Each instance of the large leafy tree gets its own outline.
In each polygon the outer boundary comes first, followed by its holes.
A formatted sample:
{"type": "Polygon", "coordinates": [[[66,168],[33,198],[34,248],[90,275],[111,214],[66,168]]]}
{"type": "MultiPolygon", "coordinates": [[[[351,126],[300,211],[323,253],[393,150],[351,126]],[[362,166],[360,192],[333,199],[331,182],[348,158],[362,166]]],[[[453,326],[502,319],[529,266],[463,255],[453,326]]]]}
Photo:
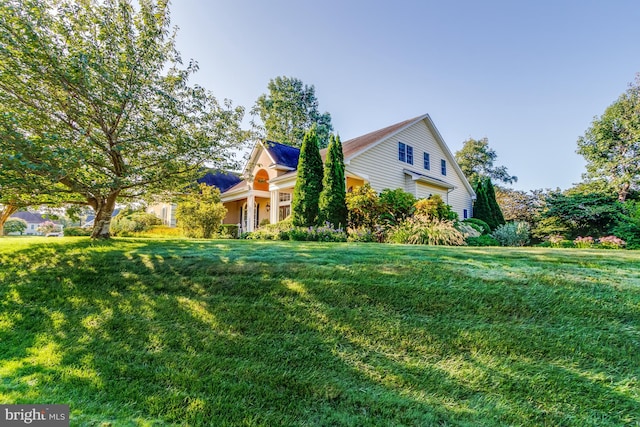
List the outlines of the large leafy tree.
{"type": "Polygon", "coordinates": [[[292,220],[294,225],[307,227],[316,225],[318,221],[319,209],[319,198],[322,190],[323,178],[323,165],[318,145],[318,137],[314,126],[304,136],[299,158],[297,173],[297,177],[294,189],[293,199],[291,204],[292,220]]]}
{"type": "Polygon", "coordinates": [[[307,85],[297,78],[281,76],[269,81],[267,94],[261,94],[252,110],[252,115],[260,118],[262,126],[257,125],[259,136],[270,140],[297,147],[301,147],[305,133],[315,124],[320,148],[327,147],[333,127],[331,123],[331,117],[328,112],[320,113],[318,108],[319,104],[315,94],[315,87],[307,85]]]}
{"type": "Polygon", "coordinates": [[[348,214],[346,202],[346,184],[345,177],[344,158],[342,146],[339,136],[331,135],[324,166],[323,184],[322,191],[319,198],[319,223],[329,222],[336,227],[346,227],[348,214]]]}
{"type": "Polygon", "coordinates": [[[618,201],[625,201],[630,191],[639,187],[640,181],[640,74],[635,83],[610,106],[606,109],[603,115],[594,119],[590,127],[583,136],[578,139],[578,152],[587,160],[587,172],[584,176],[590,180],[604,180],[613,193],[617,194],[618,201]]]}
{"type": "Polygon", "coordinates": [[[456,160],[464,174],[472,185],[476,186],[482,179],[487,178],[509,184],[517,182],[517,177],[509,174],[505,166],[494,166],[497,156],[496,152],[489,147],[488,138],[483,138],[479,140],[471,138],[464,142],[462,149],[455,153],[456,160]]]}
{"type": "Polygon", "coordinates": [[[95,210],[96,218],[92,238],[108,238],[111,216],[116,202],[182,188],[195,177],[206,160],[222,167],[230,150],[245,138],[239,126],[244,110],[233,108],[228,100],[222,105],[204,88],[188,86],[189,76],[198,69],[194,62],[183,68],[170,29],[168,0],[138,0],[135,4],[130,0],[6,0],[0,3],[0,115],[3,121],[0,163],[24,176],[14,187],[18,192],[29,189],[23,179],[34,179],[47,187],[46,191],[69,202],[87,204],[95,210]],[[3,138],[6,133],[17,135],[9,139],[3,138]]]}

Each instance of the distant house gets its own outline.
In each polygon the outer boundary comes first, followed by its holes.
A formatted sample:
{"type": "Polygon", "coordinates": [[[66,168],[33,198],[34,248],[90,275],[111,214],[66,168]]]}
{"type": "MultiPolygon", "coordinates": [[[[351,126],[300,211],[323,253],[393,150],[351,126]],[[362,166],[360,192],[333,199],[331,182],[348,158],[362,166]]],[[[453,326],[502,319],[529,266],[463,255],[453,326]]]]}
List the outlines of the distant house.
{"type": "Polygon", "coordinates": [[[38,231],[38,227],[43,223],[49,220],[42,217],[42,215],[38,213],[34,213],[26,211],[19,211],[11,215],[9,219],[22,219],[27,223],[27,227],[23,234],[28,235],[42,235],[44,234],[38,231]]]}
{"type": "MultiPolygon", "coordinates": [[[[387,189],[403,189],[418,198],[426,198],[437,193],[462,218],[471,217],[475,194],[473,190],[428,114],[420,116],[371,132],[343,143],[347,192],[368,182],[377,193],[387,189]]],[[[223,223],[239,223],[243,231],[253,231],[266,218],[271,224],[280,221],[290,215],[291,202],[297,175],[299,149],[270,141],[258,141],[255,146],[243,171],[243,180],[222,192],[222,200],[228,211],[223,223]]],[[[327,150],[322,150],[321,154],[324,160],[327,150]]]]}

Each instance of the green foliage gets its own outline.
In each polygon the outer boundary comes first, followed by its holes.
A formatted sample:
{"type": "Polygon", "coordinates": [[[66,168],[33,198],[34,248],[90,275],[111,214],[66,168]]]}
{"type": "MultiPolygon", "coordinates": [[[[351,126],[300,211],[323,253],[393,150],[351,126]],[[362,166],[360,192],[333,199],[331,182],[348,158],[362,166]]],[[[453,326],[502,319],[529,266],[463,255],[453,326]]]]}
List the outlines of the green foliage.
{"type": "Polygon", "coordinates": [[[491,179],[511,184],[517,181],[517,177],[509,175],[505,166],[493,167],[494,163],[497,158],[495,151],[488,146],[488,140],[486,137],[479,140],[470,138],[463,143],[462,149],[455,153],[455,158],[462,171],[465,176],[473,186],[477,186],[479,182],[485,179],[491,179]]]}
{"type": "Polygon", "coordinates": [[[582,155],[587,161],[587,171],[586,178],[593,180],[606,182],[612,194],[617,194],[618,200],[625,201],[630,191],[639,188],[640,170],[640,123],[640,74],[635,83],[610,106],[606,110],[602,116],[594,120],[584,136],[578,139],[578,154],[582,155]]]}
{"type": "Polygon", "coordinates": [[[451,208],[451,206],[445,204],[441,196],[437,194],[435,194],[426,199],[419,199],[414,205],[416,215],[421,215],[436,219],[454,221],[452,220],[457,220],[458,216],[451,208]]]}
{"type": "Polygon", "coordinates": [[[479,227],[482,234],[488,234],[492,231],[491,230],[488,224],[484,221],[478,218],[468,218],[463,221],[463,222],[475,225],[479,227]]]}
{"type": "Polygon", "coordinates": [[[303,241],[328,242],[347,242],[347,235],[343,229],[330,226],[297,227],[292,225],[291,221],[286,220],[277,224],[273,224],[252,232],[243,233],[241,238],[251,240],[280,240],[303,241]]]}
{"type": "Polygon", "coordinates": [[[247,135],[240,128],[244,110],[233,107],[229,101],[221,104],[201,86],[189,86],[189,80],[198,67],[194,61],[183,69],[171,30],[169,7],[167,1],[89,0],[83,1],[7,0],[0,3],[0,155],[3,172],[0,185],[3,189],[8,175],[20,196],[36,184],[59,202],[85,203],[96,211],[96,219],[92,238],[109,238],[112,212],[118,199],[178,191],[196,178],[205,161],[224,168],[247,135]]]}
{"type": "Polygon", "coordinates": [[[239,228],[237,224],[221,224],[220,228],[220,232],[222,236],[225,236],[231,238],[238,238],[238,236],[239,228]]]}
{"type": "Polygon", "coordinates": [[[420,213],[416,213],[415,215],[397,226],[389,229],[387,240],[393,243],[411,244],[461,246],[465,244],[465,235],[455,227],[454,221],[444,220],[420,213]]]}
{"type": "Polygon", "coordinates": [[[79,227],[65,227],[63,231],[64,232],[64,236],[70,237],[83,236],[91,236],[91,230],[87,228],[79,227]]]}
{"type": "Polygon", "coordinates": [[[628,200],[624,204],[624,212],[621,218],[615,226],[611,229],[611,233],[625,241],[627,249],[640,249],[640,202],[636,200],[628,200]]]}
{"type": "Polygon", "coordinates": [[[379,223],[389,226],[395,226],[412,216],[415,210],[416,199],[414,195],[401,189],[397,189],[393,190],[389,189],[384,189],[379,195],[378,204],[379,202],[380,216],[379,223]]]}
{"type": "Polygon", "coordinates": [[[530,227],[528,223],[524,222],[511,222],[498,226],[490,236],[494,238],[503,246],[526,246],[530,241],[530,227]]]}
{"type": "Polygon", "coordinates": [[[322,189],[323,175],[324,170],[318,144],[318,138],[315,127],[312,127],[304,136],[299,158],[296,183],[294,188],[293,199],[291,203],[291,213],[293,224],[296,226],[307,227],[316,225],[318,221],[319,207],[319,200],[322,189]]]}
{"type": "Polygon", "coordinates": [[[113,234],[122,236],[145,231],[154,226],[163,224],[162,223],[161,219],[150,213],[139,210],[132,210],[124,209],[116,215],[112,221],[111,230],[113,234]]]}
{"type": "Polygon", "coordinates": [[[465,240],[468,246],[488,247],[495,246],[500,246],[499,241],[489,235],[482,235],[477,237],[469,237],[465,240]]]}
{"type": "Polygon", "coordinates": [[[6,235],[10,233],[18,233],[21,235],[27,228],[27,223],[24,219],[17,218],[7,220],[4,224],[4,234],[6,235]]]}
{"type": "Polygon", "coordinates": [[[260,116],[263,126],[258,126],[254,121],[254,127],[257,127],[260,137],[296,147],[301,147],[305,133],[315,126],[318,139],[319,148],[325,148],[329,142],[330,135],[333,130],[330,113],[326,112],[321,114],[318,109],[318,101],[315,94],[315,87],[306,85],[299,79],[282,76],[270,80],[268,87],[268,94],[264,94],[259,97],[251,112],[252,116],[260,116]]]}
{"type": "Polygon", "coordinates": [[[337,227],[347,227],[348,214],[346,202],[346,188],[344,162],[344,158],[342,146],[339,136],[331,135],[330,142],[327,150],[324,170],[322,188],[319,198],[319,224],[329,223],[337,227]]]}
{"type": "Polygon", "coordinates": [[[557,192],[549,194],[546,200],[546,207],[542,215],[543,221],[536,233],[540,233],[541,228],[551,234],[564,234],[571,240],[579,236],[589,236],[598,237],[602,235],[609,234],[612,230],[624,217],[624,206],[612,195],[592,193],[588,194],[574,193],[569,195],[557,192]]]}
{"type": "Polygon", "coordinates": [[[368,243],[375,242],[379,241],[378,234],[368,229],[362,228],[357,229],[348,229],[348,237],[347,241],[352,242],[368,243]]]}
{"type": "Polygon", "coordinates": [[[380,213],[380,206],[379,197],[376,191],[371,188],[370,184],[367,183],[362,186],[355,187],[351,192],[347,193],[346,197],[346,201],[348,209],[348,220],[349,228],[354,229],[362,229],[375,230],[378,225],[378,221],[380,213]]]}
{"type": "Polygon", "coordinates": [[[226,215],[227,210],[220,201],[220,193],[217,188],[201,183],[199,186],[199,191],[182,197],[177,206],[176,214],[176,218],[178,225],[183,230],[185,237],[198,238],[212,238],[219,231],[222,221],[226,215]]]}
{"type": "Polygon", "coordinates": [[[482,179],[477,185],[475,190],[477,198],[474,204],[474,217],[484,221],[494,230],[500,225],[505,223],[504,217],[496,200],[493,185],[489,179],[482,179]]]}

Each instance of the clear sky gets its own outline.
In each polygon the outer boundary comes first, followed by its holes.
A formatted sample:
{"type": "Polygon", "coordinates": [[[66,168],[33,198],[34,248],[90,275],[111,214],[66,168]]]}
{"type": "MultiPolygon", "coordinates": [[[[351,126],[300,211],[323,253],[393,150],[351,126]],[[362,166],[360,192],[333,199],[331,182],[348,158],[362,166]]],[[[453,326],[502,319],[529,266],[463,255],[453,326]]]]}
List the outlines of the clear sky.
{"type": "Polygon", "coordinates": [[[584,134],[594,117],[599,115],[624,92],[640,70],[640,1],[636,0],[484,0],[389,0],[172,0],[172,24],[178,26],[177,45],[185,62],[194,58],[201,68],[193,79],[220,99],[227,98],[249,111],[259,95],[266,92],[269,80],[278,76],[295,77],[315,87],[321,110],[331,112],[333,125],[343,141],[428,112],[452,152],[459,150],[466,139],[486,137],[498,156],[498,163],[520,178],[513,188],[527,190],[542,188],[565,189],[580,181],[586,162],[575,153],[577,138],[584,134]]]}

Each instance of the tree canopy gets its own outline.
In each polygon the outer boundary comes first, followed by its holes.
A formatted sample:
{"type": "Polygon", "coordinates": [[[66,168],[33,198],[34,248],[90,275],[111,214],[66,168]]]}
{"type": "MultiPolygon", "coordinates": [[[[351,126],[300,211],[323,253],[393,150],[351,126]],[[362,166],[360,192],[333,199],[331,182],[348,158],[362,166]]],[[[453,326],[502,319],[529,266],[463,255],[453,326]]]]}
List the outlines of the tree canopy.
{"type": "Polygon", "coordinates": [[[139,0],[135,4],[130,0],[5,0],[0,5],[0,163],[3,169],[12,171],[12,182],[0,182],[1,190],[24,195],[34,188],[33,184],[61,202],[90,205],[97,213],[92,238],[108,238],[111,215],[116,202],[179,189],[192,181],[205,162],[222,167],[232,156],[228,153],[246,138],[239,126],[244,110],[226,101],[221,104],[204,88],[187,84],[190,77],[199,67],[192,61],[184,68],[171,31],[168,2],[164,0],[139,0]]]}
{"type": "Polygon", "coordinates": [[[328,112],[320,113],[318,101],[315,94],[315,87],[307,85],[297,78],[280,76],[269,81],[267,94],[262,94],[257,100],[251,113],[254,117],[258,115],[263,125],[258,127],[259,136],[267,139],[296,147],[301,147],[305,133],[315,124],[320,149],[328,146],[330,136],[333,129],[331,122],[331,117],[328,112]]]}
{"type": "Polygon", "coordinates": [[[462,149],[455,153],[455,158],[464,174],[472,185],[476,186],[482,179],[486,178],[510,184],[518,181],[516,177],[509,174],[505,166],[494,166],[497,156],[496,152],[489,147],[488,139],[486,137],[479,140],[470,138],[464,142],[462,149]]]}
{"type": "Polygon", "coordinates": [[[590,128],[578,140],[578,147],[577,152],[587,160],[587,172],[584,177],[590,180],[604,181],[620,201],[625,201],[631,190],[639,188],[640,180],[640,74],[633,85],[611,105],[607,108],[602,116],[594,118],[590,128]]]}

